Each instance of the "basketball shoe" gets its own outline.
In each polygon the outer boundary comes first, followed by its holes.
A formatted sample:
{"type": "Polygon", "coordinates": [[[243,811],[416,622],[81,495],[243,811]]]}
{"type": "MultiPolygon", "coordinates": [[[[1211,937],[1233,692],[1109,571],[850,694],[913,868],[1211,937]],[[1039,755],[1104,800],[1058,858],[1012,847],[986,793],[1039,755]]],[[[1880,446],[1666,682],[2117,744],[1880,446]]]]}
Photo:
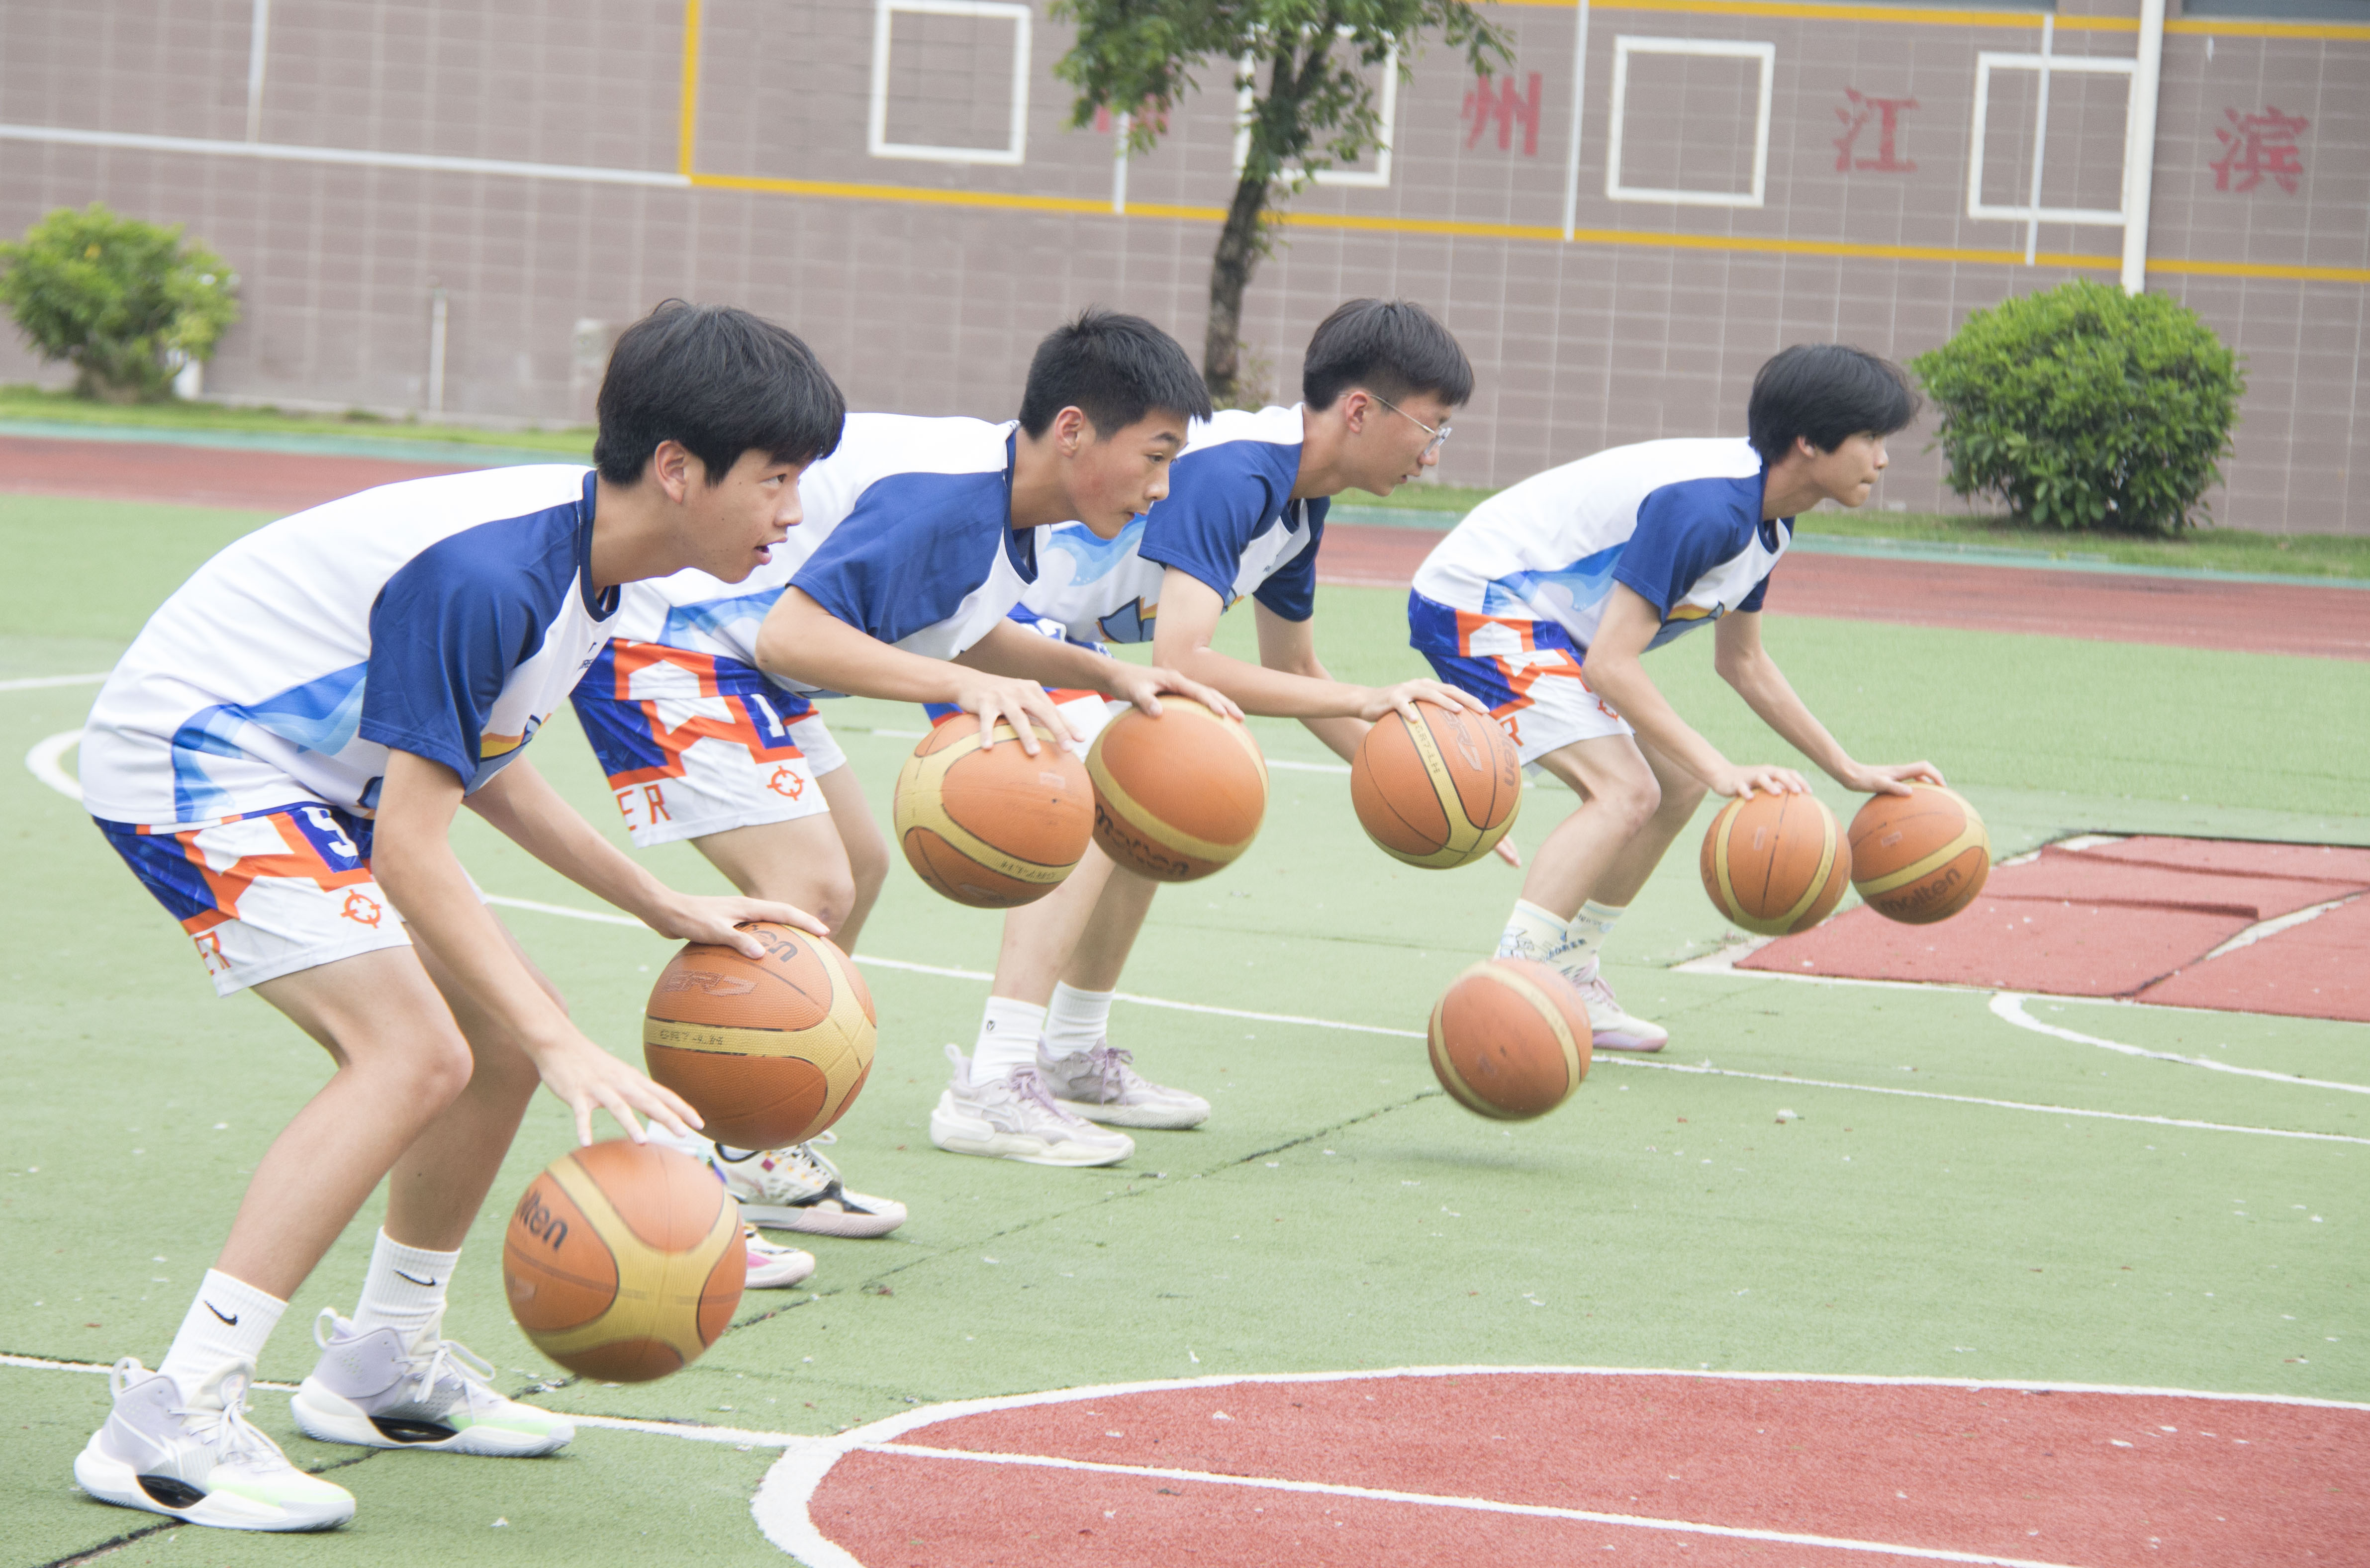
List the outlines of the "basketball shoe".
{"type": "Polygon", "coordinates": [[[407,1342],[397,1328],[385,1325],[364,1333],[328,1308],[315,1322],[315,1337],[323,1356],[292,1398],[292,1413],[300,1429],[317,1440],[391,1449],[411,1449],[492,1457],[531,1457],[549,1454],[573,1439],[574,1427],[565,1416],[508,1399],[491,1388],[492,1366],[456,1342],[441,1338],[441,1315],[407,1342]]]}
{"type": "Polygon", "coordinates": [[[722,1146],[708,1145],[707,1156],[740,1204],[744,1219],[773,1229],[850,1238],[869,1238],[885,1235],[904,1222],[908,1211],[901,1202],[846,1190],[835,1164],[816,1147],[833,1142],[836,1135],[827,1131],[802,1144],[768,1151],[729,1151],[722,1146]]]}
{"type": "Polygon", "coordinates": [[[85,1491],[102,1501],[214,1528],[271,1531],[326,1530],[345,1524],[354,1514],[354,1499],[345,1489],[293,1467],[272,1440],[247,1422],[246,1405],[254,1368],[247,1362],[227,1363],[186,1398],[173,1379],[127,1356],[109,1372],[113,1411],[75,1461],[75,1479],[85,1491]]]}
{"type": "Polygon", "coordinates": [[[1135,1152],[1133,1139],[1084,1120],[1055,1104],[1037,1069],[1023,1066],[1002,1077],[973,1081],[971,1062],[955,1045],[945,1047],[953,1069],[952,1079],[930,1117],[930,1138],[934,1145],[948,1151],[1008,1159],[1037,1164],[1086,1167],[1116,1164],[1135,1152]]]}
{"type": "Polygon", "coordinates": [[[747,1255],[745,1288],[785,1288],[804,1282],[815,1271],[816,1260],[811,1253],[777,1244],[763,1237],[754,1224],[743,1224],[742,1230],[747,1255]]]}
{"type": "Polygon", "coordinates": [[[1057,1059],[1047,1056],[1041,1039],[1036,1062],[1054,1104],[1072,1116],[1109,1126],[1153,1129],[1186,1129],[1206,1121],[1211,1110],[1208,1101],[1187,1091],[1158,1085],[1145,1079],[1132,1068],[1132,1052],[1112,1047],[1103,1039],[1087,1051],[1070,1053],[1057,1059]]]}
{"type": "Polygon", "coordinates": [[[1670,1036],[1665,1027],[1631,1015],[1624,1010],[1606,983],[1593,967],[1584,974],[1566,974],[1584,999],[1591,1022],[1593,1049],[1651,1053],[1662,1050],[1670,1036]]]}

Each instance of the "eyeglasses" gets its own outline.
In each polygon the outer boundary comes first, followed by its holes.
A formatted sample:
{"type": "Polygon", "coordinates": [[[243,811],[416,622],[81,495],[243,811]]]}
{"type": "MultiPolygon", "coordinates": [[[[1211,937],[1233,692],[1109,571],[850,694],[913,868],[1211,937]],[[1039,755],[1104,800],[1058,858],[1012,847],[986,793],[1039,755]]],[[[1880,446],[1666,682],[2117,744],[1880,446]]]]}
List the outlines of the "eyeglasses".
{"type": "Polygon", "coordinates": [[[1376,402],[1415,424],[1432,438],[1419,456],[1418,462],[1436,454],[1453,433],[1453,427],[1444,424],[1436,429],[1380,395],[1369,393],[1376,402]]]}

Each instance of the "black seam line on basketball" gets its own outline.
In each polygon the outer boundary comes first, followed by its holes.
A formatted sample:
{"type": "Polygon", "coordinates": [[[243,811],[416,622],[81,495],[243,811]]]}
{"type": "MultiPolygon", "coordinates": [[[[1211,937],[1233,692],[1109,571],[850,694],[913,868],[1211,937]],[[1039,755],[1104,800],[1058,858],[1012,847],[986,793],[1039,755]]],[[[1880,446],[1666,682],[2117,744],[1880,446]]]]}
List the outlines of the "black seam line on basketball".
{"type": "Polygon", "coordinates": [[[1089,1200],[1073,1207],[1041,1215],[1007,1228],[966,1238],[961,1244],[937,1249],[886,1268],[853,1285],[810,1292],[807,1299],[787,1303],[747,1320],[736,1320],[730,1327],[738,1329],[823,1299],[858,1292],[915,1267],[958,1256],[981,1245],[1021,1234],[1111,1204],[1155,1196],[1164,1189],[1181,1190],[1185,1180],[1218,1174],[1324,1139],[1340,1131],[1436,1098],[1445,1098],[1444,1092],[1436,1088],[1422,1091],[1406,1099],[1386,1104],[1314,1129],[1306,1134],[1180,1176],[1171,1175],[1153,1184],[1149,1176],[1111,1167],[1092,1168],[1148,1184],[1089,1200]]]}
{"type": "MultiPolygon", "coordinates": [[[[205,1529],[209,1527],[193,1525],[183,1519],[162,1517],[157,1522],[123,1533],[33,1567],[38,1568],[77,1568],[113,1552],[133,1542],[162,1532],[184,1528],[205,1529]]],[[[378,1450],[372,1450],[307,1470],[306,1473],[316,1475],[365,1462],[377,1456],[378,1450]]]]}

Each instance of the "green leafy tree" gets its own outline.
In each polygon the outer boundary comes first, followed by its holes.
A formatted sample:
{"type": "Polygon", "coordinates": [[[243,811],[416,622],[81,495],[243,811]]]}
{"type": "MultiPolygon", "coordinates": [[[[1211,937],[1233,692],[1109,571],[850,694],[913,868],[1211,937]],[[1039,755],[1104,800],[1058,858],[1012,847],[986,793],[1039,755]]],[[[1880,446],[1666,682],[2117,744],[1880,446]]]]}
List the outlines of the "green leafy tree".
{"type": "Polygon", "coordinates": [[[1351,162],[1381,146],[1384,132],[1369,73],[1386,63],[1396,46],[1402,77],[1409,74],[1418,35],[1436,29],[1478,74],[1513,62],[1510,34],[1482,18],[1469,0],[1053,0],[1053,15],[1076,24],[1077,40],[1054,69],[1077,92],[1071,123],[1085,127],[1099,110],[1128,114],[1132,151],[1150,151],[1166,127],[1166,116],[1210,72],[1222,72],[1228,89],[1252,91],[1248,153],[1214,253],[1202,372],[1214,400],[1225,406],[1236,398],[1242,372],[1240,328],[1243,296],[1260,259],[1271,251],[1274,210],[1319,169],[1351,162]]]}
{"type": "Polygon", "coordinates": [[[199,246],[181,245],[181,229],[123,218],[96,201],[85,210],[56,209],[34,224],[18,243],[0,244],[0,301],[41,358],[74,363],[80,395],[121,403],[167,398],[179,363],[208,359],[218,339],[238,316],[235,278],[219,257],[199,246]]]}
{"type": "Polygon", "coordinates": [[[2205,490],[2221,479],[2216,461],[2226,453],[2245,382],[2237,357],[2194,313],[2166,295],[2128,295],[2110,283],[2078,280],[1973,313],[1950,342],[1911,363],[1943,414],[1939,437],[1956,494],[1996,496],[2020,517],[2059,528],[2171,532],[2197,520],[2205,490]]]}

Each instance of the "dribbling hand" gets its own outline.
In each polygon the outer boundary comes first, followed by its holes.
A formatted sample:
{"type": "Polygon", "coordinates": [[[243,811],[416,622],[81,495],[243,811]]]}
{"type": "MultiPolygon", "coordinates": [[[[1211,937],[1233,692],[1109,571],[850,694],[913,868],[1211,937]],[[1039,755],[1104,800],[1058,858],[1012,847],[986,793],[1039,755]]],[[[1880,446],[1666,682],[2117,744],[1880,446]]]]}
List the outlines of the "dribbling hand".
{"type": "Polygon", "coordinates": [[[1725,774],[1708,782],[1712,793],[1737,799],[1748,798],[1757,791],[1774,795],[1788,794],[1809,794],[1811,788],[1803,776],[1796,770],[1770,765],[1731,767],[1725,774]]]}
{"type": "Polygon", "coordinates": [[[608,1112],[636,1144],[647,1142],[649,1134],[636,1118],[635,1111],[686,1139],[703,1123],[697,1113],[679,1097],[571,1029],[569,1037],[547,1045],[534,1057],[544,1085],[570,1108],[581,1147],[593,1144],[592,1112],[596,1106],[608,1112]]]}

